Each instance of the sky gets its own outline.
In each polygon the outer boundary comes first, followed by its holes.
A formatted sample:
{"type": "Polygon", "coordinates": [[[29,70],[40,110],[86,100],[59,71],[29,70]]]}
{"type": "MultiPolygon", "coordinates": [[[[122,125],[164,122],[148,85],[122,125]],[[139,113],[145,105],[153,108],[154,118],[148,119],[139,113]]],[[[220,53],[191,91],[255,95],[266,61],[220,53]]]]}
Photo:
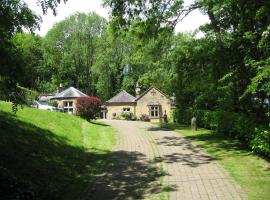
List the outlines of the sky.
{"type": "MultiPolygon", "coordinates": [[[[33,10],[36,14],[41,15],[43,21],[40,26],[40,30],[37,30],[36,33],[44,37],[50,28],[51,29],[56,22],[63,20],[70,15],[76,12],[81,12],[88,13],[93,11],[105,18],[108,19],[109,17],[108,9],[102,7],[102,0],[67,0],[66,4],[62,3],[57,7],[57,16],[54,16],[50,10],[47,15],[43,15],[41,7],[37,6],[36,0],[23,0],[28,4],[29,8],[33,10]]],[[[184,20],[178,23],[175,30],[178,32],[194,31],[195,29],[199,28],[199,26],[208,22],[209,18],[201,13],[197,9],[188,15],[184,20]]],[[[185,0],[185,5],[191,4],[194,0],[185,0]]]]}

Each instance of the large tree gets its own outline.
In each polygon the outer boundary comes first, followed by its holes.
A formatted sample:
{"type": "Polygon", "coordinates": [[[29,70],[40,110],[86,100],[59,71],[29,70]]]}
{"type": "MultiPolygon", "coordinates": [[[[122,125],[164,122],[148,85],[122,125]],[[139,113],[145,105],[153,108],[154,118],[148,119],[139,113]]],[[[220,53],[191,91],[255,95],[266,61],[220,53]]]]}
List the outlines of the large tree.
{"type": "Polygon", "coordinates": [[[52,72],[52,80],[57,84],[62,83],[65,85],[73,85],[89,94],[94,94],[95,92],[93,84],[94,79],[93,76],[93,66],[96,58],[97,41],[107,24],[106,20],[95,13],[85,14],[81,13],[77,13],[56,24],[47,34],[44,40],[44,54],[45,62],[52,72]]]}
{"type": "MultiPolygon", "coordinates": [[[[25,29],[32,31],[38,28],[40,23],[41,17],[36,15],[33,11],[28,8],[27,4],[20,0],[4,0],[0,2],[0,64],[1,68],[0,73],[0,99],[7,99],[11,100],[16,103],[20,103],[20,99],[17,84],[23,85],[23,76],[21,76],[24,70],[23,61],[23,56],[13,43],[12,38],[15,34],[21,32],[25,29]]],[[[42,8],[45,14],[49,8],[55,11],[57,6],[60,2],[60,0],[41,0],[37,1],[42,5],[42,8]]],[[[63,0],[64,2],[67,0],[63,0]]]]}

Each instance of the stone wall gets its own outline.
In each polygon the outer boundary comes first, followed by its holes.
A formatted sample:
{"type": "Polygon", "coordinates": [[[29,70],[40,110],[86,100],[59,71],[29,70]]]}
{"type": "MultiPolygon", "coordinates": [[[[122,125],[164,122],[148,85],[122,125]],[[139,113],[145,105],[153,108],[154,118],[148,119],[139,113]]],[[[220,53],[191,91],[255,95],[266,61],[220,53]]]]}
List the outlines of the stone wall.
{"type": "Polygon", "coordinates": [[[135,114],[135,103],[109,103],[111,104],[107,104],[107,119],[121,118],[121,114],[122,114],[124,108],[130,108],[130,112],[134,114],[135,114]],[[114,115],[115,112],[115,117],[114,115]]]}
{"type": "Polygon", "coordinates": [[[151,104],[156,105],[154,104],[160,105],[160,117],[162,117],[166,109],[166,112],[168,117],[170,116],[171,108],[171,103],[170,99],[160,92],[154,88],[151,88],[147,93],[137,100],[137,105],[135,111],[137,117],[140,118],[141,115],[150,115],[149,111],[149,107],[151,104]]]}

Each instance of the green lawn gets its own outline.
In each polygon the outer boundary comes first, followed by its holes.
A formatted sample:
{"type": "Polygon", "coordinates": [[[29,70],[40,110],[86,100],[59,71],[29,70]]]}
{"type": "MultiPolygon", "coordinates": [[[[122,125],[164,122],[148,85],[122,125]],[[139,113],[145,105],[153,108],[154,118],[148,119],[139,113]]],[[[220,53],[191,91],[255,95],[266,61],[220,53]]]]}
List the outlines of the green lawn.
{"type": "Polygon", "coordinates": [[[236,140],[230,139],[223,135],[214,133],[209,130],[203,129],[199,129],[196,131],[192,131],[189,126],[181,125],[170,124],[169,128],[173,129],[177,132],[183,135],[188,139],[192,141],[218,160],[218,161],[234,178],[241,186],[245,190],[248,195],[249,199],[256,200],[265,200],[270,198],[270,163],[263,159],[255,155],[247,149],[236,140]]]}
{"type": "Polygon", "coordinates": [[[20,109],[15,116],[11,111],[11,104],[0,101],[0,187],[0,199],[14,199],[18,196],[28,199],[36,198],[47,199],[73,199],[79,195],[91,181],[94,175],[102,173],[109,161],[110,151],[115,141],[114,130],[109,126],[95,122],[90,123],[78,117],[62,113],[58,113],[30,108],[20,109]]]}

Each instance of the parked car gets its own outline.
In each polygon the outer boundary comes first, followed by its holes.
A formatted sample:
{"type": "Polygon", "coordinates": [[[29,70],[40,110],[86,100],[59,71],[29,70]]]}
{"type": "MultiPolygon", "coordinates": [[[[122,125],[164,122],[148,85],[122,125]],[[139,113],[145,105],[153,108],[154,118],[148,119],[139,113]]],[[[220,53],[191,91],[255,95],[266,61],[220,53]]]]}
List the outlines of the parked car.
{"type": "Polygon", "coordinates": [[[48,104],[48,103],[40,101],[34,101],[33,103],[34,107],[38,108],[39,109],[47,110],[56,111],[57,110],[56,107],[49,105],[48,104]]]}

